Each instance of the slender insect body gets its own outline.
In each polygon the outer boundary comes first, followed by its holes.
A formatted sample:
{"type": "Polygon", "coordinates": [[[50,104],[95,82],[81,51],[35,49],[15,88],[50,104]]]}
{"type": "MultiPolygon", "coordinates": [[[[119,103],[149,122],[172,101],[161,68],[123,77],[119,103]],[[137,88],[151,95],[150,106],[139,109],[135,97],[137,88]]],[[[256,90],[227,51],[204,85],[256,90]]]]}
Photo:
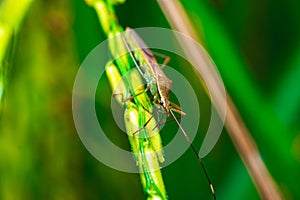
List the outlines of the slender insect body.
{"type": "Polygon", "coordinates": [[[125,33],[125,39],[123,35],[122,38],[125,45],[133,61],[141,74],[146,81],[151,93],[154,97],[154,103],[157,105],[161,105],[168,116],[172,115],[182,133],[186,140],[190,145],[196,156],[201,166],[208,181],[214,199],[216,199],[215,191],[212,184],[202,160],[199,156],[197,151],[186,133],[178,121],[174,113],[176,112],[182,115],[186,115],[184,114],[179,106],[169,101],[170,90],[172,85],[172,81],[165,75],[152,53],[143,41],[137,34],[135,31],[127,27],[125,33]]]}
{"type": "Polygon", "coordinates": [[[147,47],[147,46],[134,30],[127,27],[125,33],[125,44],[132,53],[133,51],[134,61],[135,59],[138,63],[137,67],[146,81],[151,93],[154,97],[154,101],[159,104],[164,108],[165,113],[169,116],[170,114],[169,112],[171,108],[171,104],[169,100],[170,90],[172,85],[172,81],[165,75],[155,58],[151,51],[147,47]]]}
{"type": "MultiPolygon", "coordinates": [[[[170,105],[171,105],[169,100],[171,85],[172,87],[172,81],[165,76],[164,73],[158,73],[156,77],[157,84],[157,88],[160,99],[160,101],[162,105],[165,110],[166,112],[167,110],[167,114],[169,117],[169,110],[171,109],[170,105]]],[[[162,71],[160,68],[159,69],[162,71]]]]}

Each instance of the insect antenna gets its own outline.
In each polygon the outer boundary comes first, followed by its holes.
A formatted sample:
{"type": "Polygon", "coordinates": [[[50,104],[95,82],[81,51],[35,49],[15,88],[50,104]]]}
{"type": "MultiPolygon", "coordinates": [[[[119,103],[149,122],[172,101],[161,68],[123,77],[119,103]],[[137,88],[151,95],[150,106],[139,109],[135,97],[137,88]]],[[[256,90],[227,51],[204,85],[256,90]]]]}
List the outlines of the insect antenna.
{"type": "Polygon", "coordinates": [[[202,168],[207,180],[210,187],[211,192],[213,196],[214,200],[216,200],[216,197],[213,185],[207,171],[203,162],[203,161],[198,154],[198,152],[197,152],[195,147],[194,146],[186,133],[178,121],[174,114],[172,110],[170,109],[169,111],[176,122],[178,126],[186,140],[190,145],[202,168]]]}
{"type": "Polygon", "coordinates": [[[120,33],[121,38],[124,44],[127,51],[132,59],[133,62],[140,74],[144,74],[143,73],[140,68],[138,63],[137,62],[137,61],[134,55],[133,54],[132,50],[130,48],[128,43],[124,37],[124,35],[122,35],[127,33],[125,31],[124,33],[120,33]]]}

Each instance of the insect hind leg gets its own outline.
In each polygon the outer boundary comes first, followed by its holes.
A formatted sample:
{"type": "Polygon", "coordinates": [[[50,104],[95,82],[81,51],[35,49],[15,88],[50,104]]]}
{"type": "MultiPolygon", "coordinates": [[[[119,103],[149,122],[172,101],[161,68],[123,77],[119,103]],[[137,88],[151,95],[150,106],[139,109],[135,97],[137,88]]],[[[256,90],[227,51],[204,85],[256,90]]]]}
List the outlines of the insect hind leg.
{"type": "Polygon", "coordinates": [[[163,58],[164,60],[160,67],[163,68],[170,62],[171,58],[169,56],[156,52],[152,52],[154,56],[155,55],[157,57],[163,58]]]}

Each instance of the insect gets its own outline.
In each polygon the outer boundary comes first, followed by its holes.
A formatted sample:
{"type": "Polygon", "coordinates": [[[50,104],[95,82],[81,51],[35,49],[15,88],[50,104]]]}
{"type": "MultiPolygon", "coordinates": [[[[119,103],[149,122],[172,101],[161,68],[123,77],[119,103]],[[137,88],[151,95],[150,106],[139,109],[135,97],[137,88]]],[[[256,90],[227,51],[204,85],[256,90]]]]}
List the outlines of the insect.
{"type": "MultiPolygon", "coordinates": [[[[172,81],[165,75],[155,58],[152,52],[147,48],[140,48],[142,47],[146,47],[146,45],[143,41],[133,29],[126,28],[125,33],[124,43],[128,51],[134,54],[130,54],[134,62],[138,61],[139,63],[135,63],[139,72],[147,82],[147,86],[150,90],[151,93],[154,97],[154,102],[160,104],[164,108],[165,112],[169,115],[171,109],[172,110],[182,115],[185,115],[185,113],[181,111],[181,108],[175,104],[169,101],[170,90],[172,85],[172,81]]],[[[167,56],[163,64],[164,66],[170,60],[167,56]]]]}
{"type": "MultiPolygon", "coordinates": [[[[182,115],[186,115],[179,106],[169,101],[170,90],[172,85],[172,81],[166,76],[156,60],[153,54],[142,39],[138,35],[133,29],[127,27],[123,35],[121,35],[124,44],[132,59],[139,72],[146,81],[147,83],[147,87],[150,91],[154,98],[154,103],[162,106],[164,110],[168,117],[171,115],[177,124],[182,133],[186,140],[190,145],[200,164],[206,177],[211,191],[214,199],[216,199],[216,197],[212,182],[204,165],[203,161],[198,154],[194,146],[183,128],[178,121],[174,113],[176,112],[182,115]]],[[[165,59],[164,65],[168,60],[169,59],[165,59]]]]}

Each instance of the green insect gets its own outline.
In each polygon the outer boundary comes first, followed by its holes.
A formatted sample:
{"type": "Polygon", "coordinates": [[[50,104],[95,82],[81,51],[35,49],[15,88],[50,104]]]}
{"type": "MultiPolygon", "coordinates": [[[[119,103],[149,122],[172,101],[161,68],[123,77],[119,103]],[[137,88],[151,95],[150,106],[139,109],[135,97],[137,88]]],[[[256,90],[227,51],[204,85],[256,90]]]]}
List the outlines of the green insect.
{"type": "MultiPolygon", "coordinates": [[[[121,38],[113,39],[113,44],[110,44],[110,50],[122,75],[126,74],[130,69],[130,65],[126,57],[128,57],[120,54],[120,53],[124,53],[124,46],[126,47],[125,50],[129,52],[133,62],[140,74],[145,80],[147,83],[147,88],[143,91],[136,93],[132,88],[132,83],[125,78],[125,85],[129,87],[121,94],[122,98],[118,98],[120,104],[127,104],[127,117],[132,116],[128,113],[136,113],[134,115],[138,118],[147,120],[145,124],[138,123],[140,128],[130,135],[134,137],[136,133],[141,132],[140,134],[146,131],[148,135],[153,129],[149,130],[149,125],[155,120],[152,116],[148,119],[145,117],[146,113],[143,118],[140,114],[141,110],[141,106],[150,114],[153,112],[148,102],[138,99],[140,94],[145,93],[145,90],[150,90],[150,91],[154,98],[153,102],[157,107],[161,107],[167,116],[173,115],[172,116],[178,125],[182,133],[194,152],[204,171],[211,189],[214,199],[216,198],[212,183],[205,168],[202,160],[199,156],[191,141],[175,116],[174,112],[178,113],[184,116],[185,114],[178,105],[172,103],[169,99],[172,82],[164,73],[158,64],[153,54],[134,30],[127,28],[125,32],[117,23],[114,10],[112,5],[112,1],[92,0],[86,0],[89,4],[93,6],[97,12],[104,31],[108,36],[108,38],[114,37],[120,33],[121,38]],[[130,107],[131,103],[131,99],[135,102],[139,113],[134,112],[135,108],[130,107]],[[131,92],[131,97],[129,92],[131,92]]],[[[146,154],[147,146],[143,147],[144,140],[140,140],[134,144],[143,148],[137,148],[136,152],[140,152],[143,155],[142,162],[147,163],[146,154]]],[[[158,194],[163,194],[155,187],[159,185],[155,180],[154,175],[152,177],[147,175],[142,180],[145,178],[147,185],[152,185],[154,186],[154,191],[158,194]]],[[[147,192],[151,197],[151,189],[147,186],[145,186],[147,192]]],[[[164,64],[168,63],[168,57],[166,57],[164,64]]],[[[133,116],[130,121],[136,121],[133,116]]],[[[164,195],[158,195],[165,199],[164,195]]],[[[164,189],[159,190],[164,192],[164,189]]],[[[116,97],[119,95],[113,95],[116,97]]]]}
{"type": "MultiPolygon", "coordinates": [[[[204,165],[203,161],[199,156],[194,146],[183,128],[178,121],[174,113],[174,111],[184,116],[185,114],[178,105],[172,103],[169,99],[170,92],[172,84],[172,81],[166,76],[156,60],[153,54],[142,39],[138,35],[134,30],[130,28],[126,28],[125,32],[121,36],[125,46],[142,77],[147,81],[147,87],[151,93],[154,97],[154,104],[159,105],[163,108],[168,117],[171,115],[177,124],[182,133],[186,140],[190,145],[196,156],[203,170],[206,177],[214,199],[216,199],[214,188],[211,180],[208,175],[207,171],[204,165]]],[[[168,63],[168,56],[165,60],[164,64],[168,63]]],[[[146,126],[151,119],[149,119],[144,126],[146,126]]]]}

